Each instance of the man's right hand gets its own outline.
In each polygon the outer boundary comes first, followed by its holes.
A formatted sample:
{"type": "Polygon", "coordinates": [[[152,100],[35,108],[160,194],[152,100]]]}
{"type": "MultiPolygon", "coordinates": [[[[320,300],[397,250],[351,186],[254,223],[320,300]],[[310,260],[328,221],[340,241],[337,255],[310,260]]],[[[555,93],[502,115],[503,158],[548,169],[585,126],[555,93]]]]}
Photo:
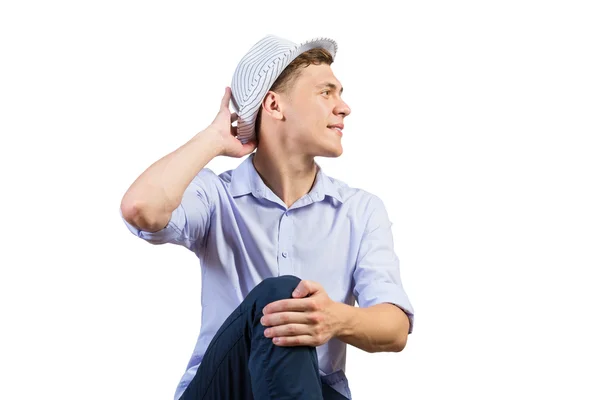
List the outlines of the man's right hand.
{"type": "Polygon", "coordinates": [[[230,87],[226,87],[225,93],[222,99],[219,112],[208,129],[212,130],[218,137],[221,144],[220,155],[238,158],[245,156],[253,152],[257,146],[255,138],[243,145],[237,137],[237,127],[232,126],[233,122],[237,120],[238,117],[236,113],[231,113],[229,109],[229,104],[231,96],[231,91],[230,87]]]}

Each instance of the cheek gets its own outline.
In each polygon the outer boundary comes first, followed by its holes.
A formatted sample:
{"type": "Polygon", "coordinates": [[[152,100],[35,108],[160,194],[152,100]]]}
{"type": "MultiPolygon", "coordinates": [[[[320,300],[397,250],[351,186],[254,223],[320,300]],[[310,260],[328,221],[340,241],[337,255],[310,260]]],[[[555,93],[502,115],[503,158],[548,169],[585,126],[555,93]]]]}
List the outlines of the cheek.
{"type": "Polygon", "coordinates": [[[329,115],[332,111],[326,101],[308,101],[300,102],[295,105],[288,115],[290,126],[293,126],[296,131],[320,136],[330,120],[329,115]]]}
{"type": "Polygon", "coordinates": [[[326,102],[322,101],[320,102],[316,102],[312,107],[311,115],[311,119],[314,125],[317,125],[321,128],[325,128],[329,122],[330,118],[331,110],[329,106],[326,102]]]}
{"type": "Polygon", "coordinates": [[[296,108],[292,116],[293,120],[295,126],[299,128],[307,128],[311,129],[320,124],[322,124],[322,112],[316,104],[311,104],[305,103],[296,108]]]}

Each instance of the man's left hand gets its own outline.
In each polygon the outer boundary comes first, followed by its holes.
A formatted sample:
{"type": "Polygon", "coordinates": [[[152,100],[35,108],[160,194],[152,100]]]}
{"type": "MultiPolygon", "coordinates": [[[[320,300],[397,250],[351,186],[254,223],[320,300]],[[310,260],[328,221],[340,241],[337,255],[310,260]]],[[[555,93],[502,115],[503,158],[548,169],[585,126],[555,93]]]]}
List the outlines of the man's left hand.
{"type": "Polygon", "coordinates": [[[265,336],[273,339],[273,343],[279,346],[319,346],[327,342],[337,333],[340,323],[335,311],[337,303],[328,296],[322,285],[314,281],[302,280],[293,292],[292,299],[285,299],[268,304],[263,310],[264,315],[261,319],[261,324],[269,328],[265,330],[265,336]]]}

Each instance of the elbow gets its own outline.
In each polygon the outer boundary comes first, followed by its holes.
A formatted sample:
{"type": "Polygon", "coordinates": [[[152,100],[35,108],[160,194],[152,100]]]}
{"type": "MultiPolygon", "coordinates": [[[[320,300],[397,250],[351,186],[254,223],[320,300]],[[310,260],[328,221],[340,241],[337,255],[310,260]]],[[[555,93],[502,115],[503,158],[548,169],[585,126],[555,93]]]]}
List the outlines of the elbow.
{"type": "Polygon", "coordinates": [[[393,352],[401,352],[406,347],[409,333],[410,323],[406,314],[403,319],[404,323],[400,331],[400,335],[396,335],[396,340],[393,346],[393,352]]]}
{"type": "Polygon", "coordinates": [[[131,201],[124,198],[120,207],[123,218],[130,224],[143,231],[152,232],[158,231],[164,227],[160,218],[152,218],[143,202],[137,201],[131,201]]]}
{"type": "Polygon", "coordinates": [[[397,338],[397,340],[387,342],[386,344],[381,344],[377,346],[373,345],[369,347],[363,348],[363,350],[369,353],[389,352],[398,353],[404,349],[406,345],[406,338],[397,338]]]}
{"type": "Polygon", "coordinates": [[[401,315],[401,324],[399,329],[400,335],[396,336],[398,337],[394,346],[394,352],[401,352],[406,346],[410,329],[410,320],[407,314],[401,308],[397,308],[401,315]]]}
{"type": "Polygon", "coordinates": [[[406,347],[407,341],[407,337],[403,335],[402,337],[397,340],[393,347],[392,351],[398,353],[402,351],[406,347]]]}
{"type": "Polygon", "coordinates": [[[137,226],[137,224],[142,218],[142,213],[141,211],[143,207],[139,201],[134,201],[123,198],[120,207],[121,213],[124,219],[129,223],[137,226]]]}

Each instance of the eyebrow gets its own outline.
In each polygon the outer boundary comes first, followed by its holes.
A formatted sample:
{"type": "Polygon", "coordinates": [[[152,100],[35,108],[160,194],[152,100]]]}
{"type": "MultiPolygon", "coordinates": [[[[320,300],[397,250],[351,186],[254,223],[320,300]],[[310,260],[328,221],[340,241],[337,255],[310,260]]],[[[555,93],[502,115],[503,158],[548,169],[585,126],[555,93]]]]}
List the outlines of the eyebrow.
{"type": "MultiPolygon", "coordinates": [[[[325,82],[318,85],[316,86],[319,88],[326,87],[331,89],[335,91],[339,88],[338,87],[336,84],[329,82],[325,82]]],[[[339,92],[340,94],[340,96],[343,92],[343,87],[341,87],[339,92]]]]}

